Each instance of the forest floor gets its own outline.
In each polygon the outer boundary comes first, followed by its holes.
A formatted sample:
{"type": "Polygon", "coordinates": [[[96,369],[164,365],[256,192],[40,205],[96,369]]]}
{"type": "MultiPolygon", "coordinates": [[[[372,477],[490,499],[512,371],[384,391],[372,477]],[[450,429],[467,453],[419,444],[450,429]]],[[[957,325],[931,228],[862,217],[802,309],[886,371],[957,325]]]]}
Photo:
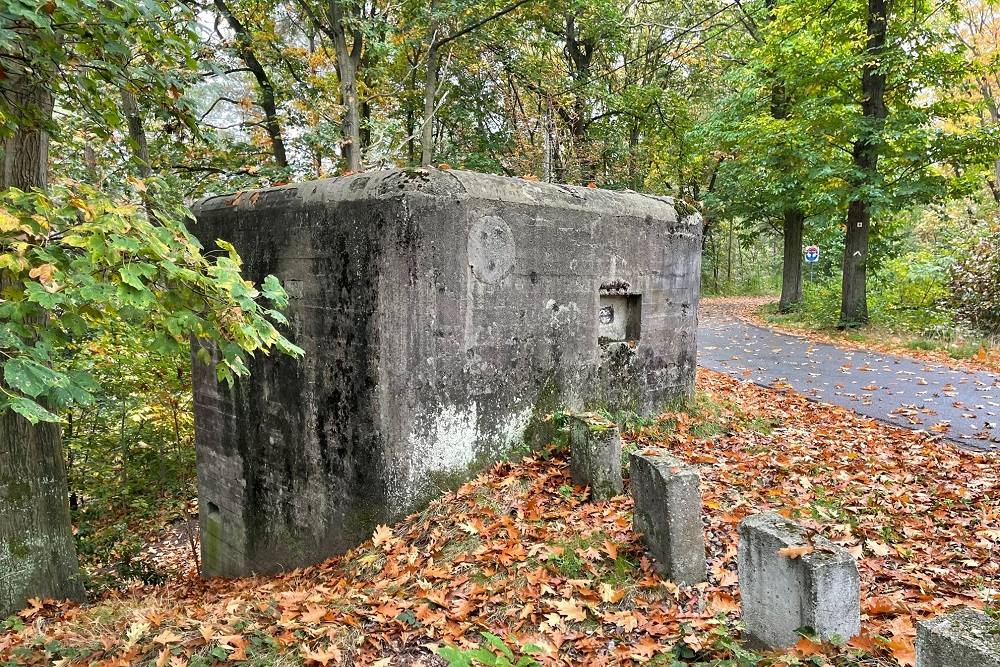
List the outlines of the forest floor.
{"type": "MultiPolygon", "coordinates": [[[[625,448],[665,445],[701,470],[710,581],[680,588],[658,577],[631,524],[632,505],[628,494],[594,504],[570,481],[565,453],[557,449],[522,460],[500,464],[396,525],[379,527],[368,542],[323,564],[272,577],[200,581],[188,560],[166,584],[109,594],[85,606],[37,601],[0,631],[0,664],[143,664],[179,667],[241,662],[253,665],[446,665],[437,652],[449,644],[470,650],[494,642],[518,657],[533,643],[539,663],[555,665],[643,664],[913,666],[915,623],[956,605],[988,606],[1000,593],[1000,459],[955,448],[925,433],[893,427],[785,389],[767,388],[707,370],[699,370],[697,399],[682,412],[670,412],[625,431],[625,448]],[[862,590],[862,634],[839,647],[803,639],[791,653],[761,656],[740,647],[736,557],[737,523],[746,516],[770,508],[820,531],[858,556],[862,590]]],[[[188,548],[181,539],[172,540],[179,554],[188,548]]]]}
{"type": "Polygon", "coordinates": [[[1000,450],[1000,375],[944,363],[938,358],[917,359],[910,355],[853,347],[848,340],[834,344],[825,339],[817,340],[808,334],[779,332],[742,315],[740,308],[750,304],[749,313],[759,312],[759,300],[711,301],[700,313],[698,336],[700,366],[770,386],[788,386],[812,398],[833,403],[894,424],[940,434],[965,446],[988,450],[1000,450]]]}

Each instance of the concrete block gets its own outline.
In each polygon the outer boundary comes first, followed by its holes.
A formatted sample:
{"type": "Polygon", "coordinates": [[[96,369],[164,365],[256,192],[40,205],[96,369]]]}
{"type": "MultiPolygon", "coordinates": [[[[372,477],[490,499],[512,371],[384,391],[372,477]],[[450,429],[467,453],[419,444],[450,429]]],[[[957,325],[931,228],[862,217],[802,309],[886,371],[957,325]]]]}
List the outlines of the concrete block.
{"type": "Polygon", "coordinates": [[[794,645],[800,637],[798,629],[808,627],[823,639],[841,638],[846,640],[858,634],[860,629],[860,579],[856,561],[848,551],[819,536],[811,537],[815,548],[812,552],[793,558],[777,553],[782,549],[808,544],[801,527],[773,512],[768,512],[744,518],[739,527],[738,572],[743,621],[753,643],[770,648],[782,648],[794,645]]]}
{"type": "Polygon", "coordinates": [[[693,584],[706,580],[707,571],[701,497],[699,489],[700,475],[696,469],[671,456],[667,450],[659,448],[648,448],[630,455],[630,490],[635,502],[634,515],[634,529],[642,534],[644,543],[654,558],[658,569],[663,576],[677,583],[693,584]]]}
{"type": "Polygon", "coordinates": [[[622,494],[624,489],[621,468],[621,447],[620,434],[617,426],[598,417],[585,415],[569,416],[570,463],[571,475],[575,485],[590,487],[591,497],[595,500],[603,500],[622,494]]]}
{"type": "Polygon", "coordinates": [[[963,607],[928,621],[917,623],[916,667],[1000,667],[1000,623],[980,611],[963,607]]]}
{"type": "Polygon", "coordinates": [[[680,214],[669,198],[527,181],[453,170],[420,169],[379,171],[210,198],[196,205],[193,232],[210,251],[218,238],[231,242],[243,258],[246,277],[258,282],[271,273],[281,278],[290,296],[288,336],[306,352],[301,360],[259,354],[248,361],[252,375],[229,388],[218,384],[213,367],[194,363],[196,446],[205,574],[235,576],[276,571],[314,563],[366,540],[377,523],[392,523],[527,441],[534,444],[547,415],[560,410],[584,411],[597,406],[655,415],[664,403],[693,391],[702,225],[697,215],[680,214]]]}

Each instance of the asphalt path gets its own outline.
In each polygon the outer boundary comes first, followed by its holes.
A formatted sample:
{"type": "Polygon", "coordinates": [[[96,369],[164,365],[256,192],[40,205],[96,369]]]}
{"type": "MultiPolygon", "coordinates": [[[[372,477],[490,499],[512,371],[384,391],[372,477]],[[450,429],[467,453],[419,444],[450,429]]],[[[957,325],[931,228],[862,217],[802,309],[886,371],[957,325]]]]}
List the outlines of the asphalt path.
{"type": "Polygon", "coordinates": [[[698,331],[699,365],[766,386],[788,386],[812,399],[841,406],[888,423],[935,434],[977,450],[1000,451],[1000,376],[985,372],[972,372],[902,356],[833,346],[751,325],[727,313],[702,313],[698,331]]]}

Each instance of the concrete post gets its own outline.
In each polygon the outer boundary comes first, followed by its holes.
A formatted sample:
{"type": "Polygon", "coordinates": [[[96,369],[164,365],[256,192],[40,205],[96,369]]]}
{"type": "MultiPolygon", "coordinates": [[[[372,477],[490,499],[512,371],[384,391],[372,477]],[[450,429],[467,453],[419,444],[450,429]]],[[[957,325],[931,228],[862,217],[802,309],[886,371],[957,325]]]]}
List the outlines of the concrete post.
{"type": "Polygon", "coordinates": [[[745,518],[739,526],[738,573],[744,623],[753,643],[771,648],[782,648],[794,645],[800,637],[798,629],[811,628],[819,637],[829,640],[838,637],[846,640],[860,632],[860,580],[856,561],[848,551],[819,536],[807,540],[801,527],[771,511],[745,518]],[[815,548],[797,555],[794,551],[782,555],[781,550],[811,545],[815,548]]]}
{"type": "Polygon", "coordinates": [[[919,623],[917,628],[916,667],[1000,667],[1000,623],[981,612],[970,608],[963,607],[928,621],[919,623]]]}
{"type": "Polygon", "coordinates": [[[692,584],[706,580],[705,547],[701,500],[699,488],[700,477],[696,469],[671,456],[666,449],[654,448],[630,454],[630,489],[635,502],[634,517],[634,529],[642,534],[644,542],[656,561],[657,569],[667,578],[677,583],[692,584]]]}
{"type": "Polygon", "coordinates": [[[570,416],[569,421],[570,449],[570,461],[571,473],[574,484],[590,487],[592,499],[597,500],[607,499],[624,493],[621,469],[621,445],[619,432],[617,426],[592,414],[570,416]]]}

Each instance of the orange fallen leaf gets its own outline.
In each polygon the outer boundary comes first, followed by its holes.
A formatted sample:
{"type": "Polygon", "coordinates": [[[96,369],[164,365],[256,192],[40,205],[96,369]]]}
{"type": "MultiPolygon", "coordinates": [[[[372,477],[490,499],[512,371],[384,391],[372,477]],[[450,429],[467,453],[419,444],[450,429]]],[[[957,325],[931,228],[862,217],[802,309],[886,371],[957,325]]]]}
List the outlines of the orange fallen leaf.
{"type": "Polygon", "coordinates": [[[791,559],[796,559],[813,552],[815,549],[813,545],[806,545],[792,546],[783,548],[778,550],[778,555],[791,559]]]}

